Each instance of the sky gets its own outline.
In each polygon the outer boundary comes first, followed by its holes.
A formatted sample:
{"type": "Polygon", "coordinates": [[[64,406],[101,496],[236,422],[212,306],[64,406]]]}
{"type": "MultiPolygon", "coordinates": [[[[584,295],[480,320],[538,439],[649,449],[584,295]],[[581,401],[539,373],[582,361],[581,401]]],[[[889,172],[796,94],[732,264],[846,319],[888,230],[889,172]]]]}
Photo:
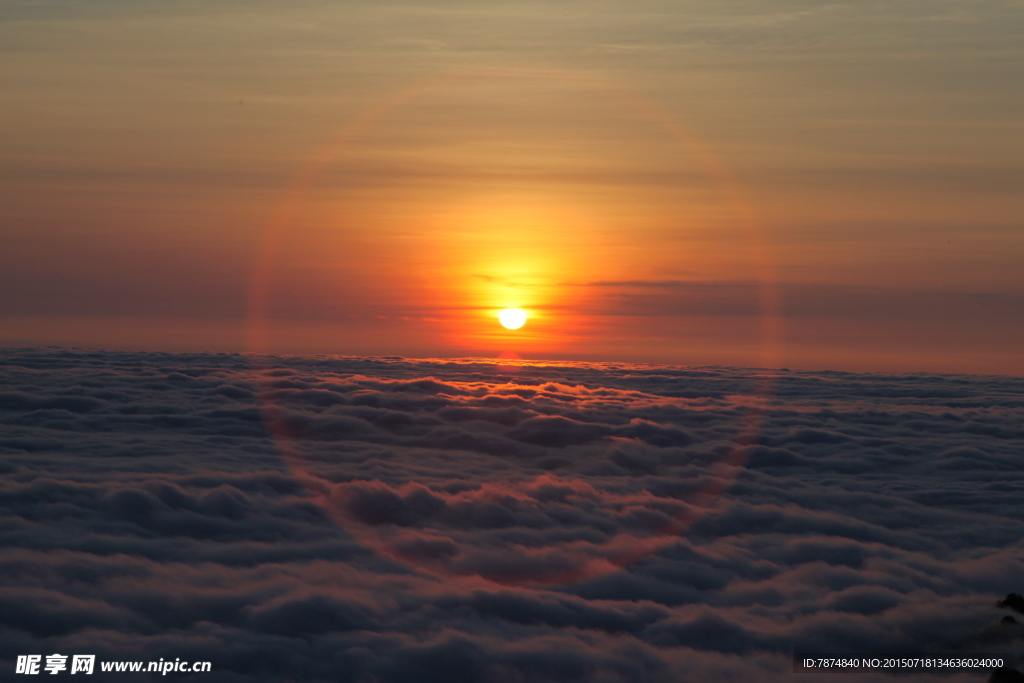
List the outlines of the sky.
{"type": "Polygon", "coordinates": [[[1024,14],[1017,1],[830,3],[773,1],[426,2],[7,1],[0,11],[0,343],[144,350],[546,358],[825,370],[1024,373],[1024,231],[1022,225],[1024,14]],[[526,309],[531,319],[520,331],[503,332],[495,313],[506,306],[526,309]]]}
{"type": "Polygon", "coordinates": [[[247,355],[0,348],[0,667],[10,681],[19,655],[94,654],[97,681],[126,679],[126,674],[102,675],[101,664],[120,661],[211,662],[210,673],[129,676],[134,680],[232,683],[292,680],[355,683],[600,683],[707,681],[978,682],[992,671],[877,673],[794,673],[793,652],[854,656],[869,653],[1006,655],[1007,669],[1024,653],[1024,601],[999,604],[1024,588],[1024,506],[1021,502],[1024,378],[1005,376],[745,370],[609,363],[264,356],[255,367],[247,355]]]}

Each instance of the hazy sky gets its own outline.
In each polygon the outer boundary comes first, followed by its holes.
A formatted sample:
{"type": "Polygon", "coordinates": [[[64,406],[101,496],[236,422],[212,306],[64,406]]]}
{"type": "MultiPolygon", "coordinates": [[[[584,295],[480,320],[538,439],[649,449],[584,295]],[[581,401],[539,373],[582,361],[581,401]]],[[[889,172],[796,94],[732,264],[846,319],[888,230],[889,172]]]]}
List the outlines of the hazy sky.
{"type": "Polygon", "coordinates": [[[179,350],[243,350],[258,342],[251,315],[267,313],[267,348],[275,351],[419,356],[494,355],[853,369],[1024,373],[1024,172],[1024,4],[1018,1],[961,2],[515,2],[23,2],[8,0],[0,10],[0,343],[179,350]],[[503,333],[494,314],[505,306],[522,306],[533,316],[520,332],[503,333]]]}

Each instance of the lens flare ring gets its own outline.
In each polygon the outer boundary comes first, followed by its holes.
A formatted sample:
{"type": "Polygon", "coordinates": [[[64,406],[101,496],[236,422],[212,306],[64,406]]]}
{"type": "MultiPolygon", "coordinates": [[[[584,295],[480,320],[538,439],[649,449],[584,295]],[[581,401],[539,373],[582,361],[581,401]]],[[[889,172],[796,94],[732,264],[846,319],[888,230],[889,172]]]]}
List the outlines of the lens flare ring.
{"type": "MultiPolygon", "coordinates": [[[[274,361],[269,348],[269,294],[279,253],[313,182],[336,157],[380,118],[423,95],[440,89],[503,75],[580,83],[604,92],[665,132],[681,149],[697,158],[718,186],[726,203],[737,210],[738,225],[745,231],[752,258],[751,263],[760,284],[762,367],[777,367],[782,334],[777,278],[760,226],[733,177],[720,159],[701,141],[695,138],[675,117],[654,102],[630,90],[599,78],[566,70],[536,69],[479,69],[425,80],[390,96],[354,117],[295,175],[270,220],[254,260],[249,293],[247,340],[255,376],[265,390],[261,395],[263,415],[273,439],[294,477],[304,485],[328,515],[355,539],[381,555],[440,578],[476,576],[479,581],[497,583],[567,584],[626,567],[671,543],[715,503],[744,464],[748,445],[758,441],[771,388],[770,373],[760,373],[759,387],[750,397],[741,424],[731,442],[736,445],[718,461],[722,475],[713,477],[653,536],[618,536],[598,548],[566,543],[562,549],[576,559],[566,572],[523,580],[446,566],[444,562],[413,558],[401,550],[403,528],[386,530],[351,518],[335,501],[338,486],[314,474],[304,454],[300,437],[292,431],[287,410],[275,400],[272,384],[274,361]]],[[[584,481],[566,481],[549,474],[521,486],[590,486],[584,481]]],[[[519,315],[525,325],[526,311],[519,315]]]]}

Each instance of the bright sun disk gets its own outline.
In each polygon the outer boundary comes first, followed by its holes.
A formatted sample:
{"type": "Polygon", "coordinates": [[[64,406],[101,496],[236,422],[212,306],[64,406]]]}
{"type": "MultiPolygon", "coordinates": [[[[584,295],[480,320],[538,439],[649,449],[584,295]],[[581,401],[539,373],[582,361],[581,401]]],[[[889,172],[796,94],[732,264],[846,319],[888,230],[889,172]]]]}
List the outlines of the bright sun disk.
{"type": "Polygon", "coordinates": [[[527,319],[527,312],[518,308],[508,308],[500,311],[498,315],[499,321],[505,328],[512,330],[521,328],[525,323],[527,319]]]}

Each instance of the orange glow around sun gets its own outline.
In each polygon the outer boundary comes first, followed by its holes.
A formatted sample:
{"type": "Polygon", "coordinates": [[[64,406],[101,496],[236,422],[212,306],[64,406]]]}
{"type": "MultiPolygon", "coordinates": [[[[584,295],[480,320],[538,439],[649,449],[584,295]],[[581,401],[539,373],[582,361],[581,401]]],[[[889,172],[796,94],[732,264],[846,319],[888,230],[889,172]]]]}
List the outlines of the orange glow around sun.
{"type": "Polygon", "coordinates": [[[489,112],[490,81],[474,81],[433,90],[375,119],[353,134],[343,153],[327,153],[321,184],[303,189],[290,224],[307,226],[302,239],[281,240],[284,248],[297,250],[293,290],[300,293],[318,270],[329,286],[315,297],[296,298],[322,316],[350,319],[353,329],[407,329],[422,354],[446,351],[458,355],[487,355],[513,351],[525,357],[542,358],[597,352],[632,337],[631,326],[618,319],[634,300],[649,301],[645,313],[673,295],[672,282],[723,279],[721,273],[747,267],[748,260],[738,252],[734,212],[697,156],[671,148],[672,131],[650,125],[650,117],[618,102],[605,101],[588,81],[553,98],[549,82],[531,76],[510,82],[511,91],[539,98],[530,106],[549,114],[523,127],[503,115],[473,123],[482,138],[424,123],[422,112],[475,100],[489,112]],[[425,170],[409,182],[376,181],[354,186],[343,176],[367,164],[376,169],[387,157],[425,170]],[[595,129],[617,131],[596,143],[588,129],[558,123],[577,120],[565,114],[576,111],[593,118],[595,129]],[[667,174],[686,172],[686,184],[638,182],[652,167],[667,174]],[[425,144],[379,149],[370,140],[403,139],[422,139],[425,144]],[[435,140],[439,134],[452,141],[439,168],[435,140]]]}
{"type": "Polygon", "coordinates": [[[549,196],[543,192],[517,192],[482,193],[424,213],[429,230],[419,235],[419,296],[437,311],[434,329],[452,346],[488,352],[507,351],[512,345],[517,353],[549,355],[576,343],[581,289],[575,283],[620,276],[603,273],[596,266],[607,261],[602,254],[608,249],[599,235],[582,242],[577,237],[593,223],[587,211],[564,198],[549,196]],[[557,327],[553,314],[557,311],[557,327]]]}

